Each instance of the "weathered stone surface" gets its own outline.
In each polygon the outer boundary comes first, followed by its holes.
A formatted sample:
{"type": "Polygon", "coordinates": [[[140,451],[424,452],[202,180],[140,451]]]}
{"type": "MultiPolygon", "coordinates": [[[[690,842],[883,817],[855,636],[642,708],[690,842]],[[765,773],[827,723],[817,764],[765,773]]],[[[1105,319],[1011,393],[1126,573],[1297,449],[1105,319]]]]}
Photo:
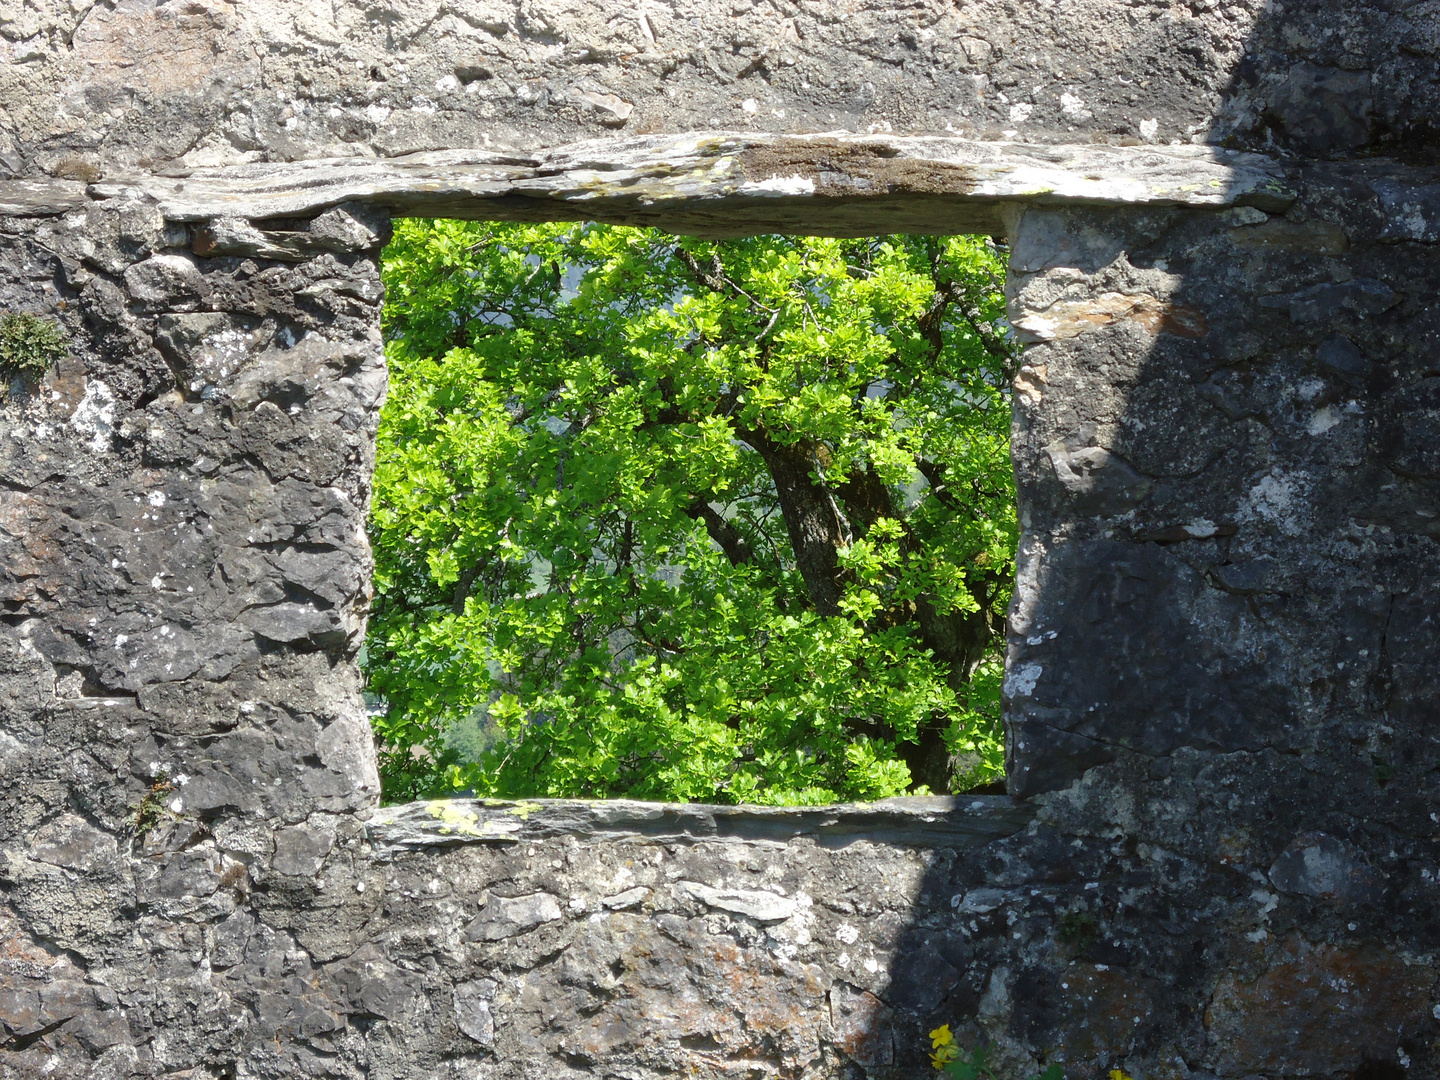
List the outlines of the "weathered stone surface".
{"type": "Polygon", "coordinates": [[[1416,968],[1382,949],[1313,947],[1300,938],[1278,947],[1274,959],[1253,980],[1228,975],[1221,981],[1206,1012],[1206,1026],[1216,1049],[1213,1065],[1223,1076],[1262,1073],[1289,1075],[1346,1075],[1369,1063],[1404,1061],[1409,1056],[1405,1047],[1434,1032],[1429,998],[1435,977],[1434,968],[1416,968]]]}
{"type": "Polygon", "coordinates": [[[0,170],[85,183],[137,165],[174,175],[210,165],[347,155],[362,160],[449,147],[492,147],[522,151],[608,135],[724,128],[786,132],[925,133],[1052,142],[1175,143],[1226,141],[1329,157],[1378,149],[1415,152],[1433,141],[1437,15],[1433,4],[1366,0],[1340,3],[1141,5],[1092,0],[1047,7],[983,0],[957,7],[929,1],[903,6],[882,3],[722,4],[659,2],[625,12],[568,0],[541,3],[411,0],[380,6],[267,0],[91,5],[38,0],[7,11],[2,26],[7,65],[0,87],[0,170]]]}
{"type": "MultiPolygon", "coordinates": [[[[0,564],[4,811],[0,811],[0,866],[11,902],[5,957],[64,952],[67,972],[23,960],[0,977],[15,1006],[0,1009],[6,1043],[0,1074],[28,1075],[45,1064],[75,1077],[180,1074],[238,1054],[252,1018],[295,1017],[305,1031],[334,1030],[345,1010],[302,993],[287,1005],[284,980],[365,943],[346,907],[284,893],[286,880],[312,878],[357,844],[354,812],[372,805],[378,790],[357,675],[344,663],[358,644],[370,571],[362,531],[375,410],[384,388],[375,323],[379,292],[372,255],[324,253],[303,267],[201,258],[178,249],[190,241],[149,204],[128,201],[57,217],[7,218],[0,226],[6,273],[0,305],[57,312],[69,331],[70,354],[40,387],[11,383],[0,411],[0,564]],[[289,602],[334,615],[282,650],[246,624],[260,611],[289,602]],[[323,935],[306,920],[307,907],[323,913],[323,935]],[[264,952],[280,925],[289,943],[264,952]],[[277,919],[284,904],[301,913],[277,919]]],[[[363,900],[353,876],[331,895],[363,900]]]]}
{"type": "Polygon", "coordinates": [[[271,869],[278,873],[296,876],[312,876],[320,870],[333,846],[335,838],[333,829],[329,830],[301,825],[281,829],[274,832],[274,852],[271,862],[271,869]]]}
{"type": "Polygon", "coordinates": [[[761,924],[783,922],[792,917],[800,906],[795,900],[764,891],[737,889],[717,889],[697,882],[681,881],[676,884],[681,894],[697,901],[712,909],[742,916],[761,924]]]}
{"type": "Polygon", "coordinates": [[[38,861],[85,873],[103,873],[115,870],[118,856],[118,846],[113,836],[92,827],[81,818],[71,813],[61,816],[35,832],[30,857],[38,861]]]}
{"type": "Polygon", "coordinates": [[[651,890],[642,886],[638,886],[612,896],[602,898],[601,903],[607,908],[613,910],[623,910],[633,907],[642,902],[651,895],[651,890]]]}
{"type": "Polygon", "coordinates": [[[1270,869],[1268,876],[1273,886],[1281,891],[1312,896],[1342,904],[1378,902],[1381,898],[1382,883],[1363,861],[1345,844],[1333,837],[1317,832],[1298,836],[1282,853],[1270,869]]]}
{"type": "Polygon", "coordinates": [[[578,834],[623,839],[646,838],[659,842],[684,842],[740,836],[784,842],[803,835],[826,845],[841,845],[862,837],[872,841],[913,845],[933,845],[968,849],[1015,833],[1033,818],[1033,809],[1001,796],[977,795],[958,797],[902,797],[865,804],[838,804],[815,809],[651,803],[620,799],[590,802],[540,799],[514,803],[492,800],[440,800],[381,808],[371,817],[372,843],[383,858],[411,850],[474,843],[510,844],[578,834]]]}
{"type": "Polygon", "coordinates": [[[831,1019],[839,1049],[862,1068],[872,1069],[891,1064],[894,1059],[893,1032],[891,1028],[891,1012],[879,998],[867,991],[859,991],[842,982],[837,982],[830,991],[831,1019]]]}
{"type": "Polygon", "coordinates": [[[557,897],[544,892],[512,898],[492,896],[484,909],[464,930],[466,940],[479,941],[494,941],[522,934],[542,924],[563,918],[557,897]]]}
{"type": "MultiPolygon", "coordinates": [[[[967,230],[999,231],[1006,203],[1113,203],[1125,205],[1254,206],[1281,210],[1293,199],[1273,159],[1202,147],[1131,148],[1096,145],[1035,146],[944,137],[898,137],[841,133],[782,137],[722,131],[576,144],[525,157],[486,151],[422,153],[385,161],[325,160],[196,170],[179,180],[142,174],[117,176],[91,188],[106,199],[143,199],[171,221],[196,221],[194,249],[199,255],[251,255],[295,261],[324,250],[355,251],[373,244],[382,227],[355,220],[360,200],[405,214],[498,218],[535,216],[539,206],[551,207],[546,217],[651,221],[717,234],[744,234],[756,220],[784,221],[802,212],[861,197],[866,215],[889,214],[895,229],[945,209],[967,230]],[[349,208],[330,210],[299,230],[249,222],[314,214],[339,202],[349,208]],[[218,206],[228,215],[212,220],[218,206]]],[[[160,271],[144,264],[130,273],[145,279],[160,271]]]]}
{"type": "Polygon", "coordinates": [[[1237,1080],[1254,1076],[1363,1080],[1440,1071],[1440,857],[1434,831],[1440,535],[1440,372],[1435,3],[1274,4],[859,6],[480,5],[34,4],[0,8],[0,308],[47,313],[64,323],[71,353],[37,385],[11,380],[0,413],[0,1078],[545,1078],[773,1075],[811,1080],[906,1080],[925,1073],[926,1031],[947,1022],[965,1047],[985,1040],[1006,1077],[1061,1061],[1070,1079],[1237,1080]],[[461,801],[381,810],[354,654],[363,636],[371,567],[363,535],[376,412],[384,395],[376,257],[392,211],[535,220],[585,217],[706,232],[986,231],[1009,238],[1011,320],[1027,348],[1013,388],[1022,545],[1005,690],[1014,794],[797,809],[461,801]]]}

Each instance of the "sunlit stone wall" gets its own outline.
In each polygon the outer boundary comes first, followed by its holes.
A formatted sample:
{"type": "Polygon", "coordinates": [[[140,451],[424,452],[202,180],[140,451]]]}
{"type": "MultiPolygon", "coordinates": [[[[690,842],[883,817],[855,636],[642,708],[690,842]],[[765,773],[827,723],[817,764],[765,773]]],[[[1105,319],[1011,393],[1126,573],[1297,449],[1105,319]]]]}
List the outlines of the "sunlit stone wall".
{"type": "Polygon", "coordinates": [[[1137,1080],[1430,1077],[1440,1071],[1436,694],[1440,446],[1440,187],[1433,170],[1437,17],[1432,3],[1196,4],[732,5],[230,4],[215,0],[65,4],[0,4],[0,308],[57,319],[69,351],[42,379],[8,378],[0,418],[0,1077],[379,1078],[913,1077],[926,1075],[927,1031],[946,1022],[968,1048],[984,1040],[1007,1079],[1061,1061],[1073,1080],[1125,1070],[1137,1080]],[[363,532],[376,416],[384,391],[377,259],[393,213],[628,221],[706,232],[987,231],[1009,239],[1011,320],[1028,347],[1016,385],[1014,451],[1024,528],[1006,682],[1011,796],[788,811],[597,804],[425,804],[381,810],[355,658],[368,601],[370,560],[363,532]]]}

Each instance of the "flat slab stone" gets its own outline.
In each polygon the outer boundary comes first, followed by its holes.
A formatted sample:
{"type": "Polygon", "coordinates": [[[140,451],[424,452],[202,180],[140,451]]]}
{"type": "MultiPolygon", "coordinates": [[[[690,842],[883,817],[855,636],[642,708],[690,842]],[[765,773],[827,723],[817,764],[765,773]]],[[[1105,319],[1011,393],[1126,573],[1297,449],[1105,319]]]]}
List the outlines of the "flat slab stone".
{"type": "Polygon", "coordinates": [[[58,214],[82,206],[86,200],[86,186],[82,182],[40,178],[0,181],[0,216],[28,217],[58,214]]]}
{"type": "Polygon", "coordinates": [[[646,211],[669,229],[719,236],[775,230],[786,206],[796,208],[795,228],[844,235],[859,235],[933,222],[937,202],[952,208],[951,232],[1000,232],[1008,204],[1223,207],[1242,204],[1282,210],[1293,198],[1274,159],[1204,146],[1124,147],[1095,144],[1056,146],[938,137],[869,136],[840,132],[793,137],[718,131],[578,143],[534,154],[454,149],[387,159],[335,158],[197,169],[181,178],[143,174],[114,177],[88,187],[91,198],[151,198],[169,221],[202,221],[224,216],[254,220],[309,216],[347,201],[386,205],[398,215],[496,219],[623,219],[647,224],[646,211]]]}
{"type": "Polygon", "coordinates": [[[468,844],[516,844],[563,836],[653,840],[657,842],[735,840],[783,843],[806,835],[829,847],[862,840],[904,846],[969,850],[1021,831],[1034,816],[1034,808],[1005,796],[899,797],[868,804],[840,804],[818,807],[727,806],[633,801],[540,800],[522,801],[460,799],[423,801],[381,808],[367,822],[371,842],[380,858],[391,858],[410,850],[468,844]]]}

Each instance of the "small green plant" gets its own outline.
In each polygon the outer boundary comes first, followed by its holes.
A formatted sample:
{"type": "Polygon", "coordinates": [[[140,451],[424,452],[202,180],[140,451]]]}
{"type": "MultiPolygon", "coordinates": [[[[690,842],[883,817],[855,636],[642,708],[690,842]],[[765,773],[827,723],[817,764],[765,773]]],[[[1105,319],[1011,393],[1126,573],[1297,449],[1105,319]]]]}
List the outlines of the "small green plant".
{"type": "Polygon", "coordinates": [[[1393,765],[1378,755],[1372,754],[1371,758],[1373,769],[1373,776],[1378,786],[1383,787],[1396,777],[1397,770],[1393,765]]]}
{"type": "MultiPolygon", "coordinates": [[[[983,1045],[978,1045],[967,1055],[955,1042],[947,1024],[930,1032],[932,1045],[931,1064],[945,1076],[958,1080],[999,1080],[989,1063],[989,1049],[983,1045]]],[[[1032,1080],[1064,1080],[1064,1069],[1059,1063],[1050,1065],[1032,1080]]],[[[1117,1070],[1111,1073],[1111,1080],[1130,1080],[1117,1070]]]]}
{"type": "Polygon", "coordinates": [[[1070,947],[1077,953],[1085,953],[1099,937],[1099,926],[1095,917],[1087,911],[1072,910],[1065,913],[1060,919],[1055,938],[1060,944],[1070,947]]]}
{"type": "Polygon", "coordinates": [[[63,329],[52,320],[26,312],[8,312],[0,315],[0,375],[8,378],[17,376],[38,380],[57,362],[67,354],[67,344],[63,329]]]}
{"type": "Polygon", "coordinates": [[[159,774],[150,789],[137,804],[132,804],[131,809],[135,812],[132,822],[136,835],[142,838],[171,813],[165,804],[165,797],[177,789],[164,774],[159,774]]]}
{"type": "MultiPolygon", "coordinates": [[[[931,1062],[934,1068],[954,1080],[1000,1080],[989,1064],[989,1049],[981,1044],[967,1055],[957,1045],[947,1023],[929,1033],[932,1044],[931,1062]]],[[[1065,1080],[1064,1067],[1058,1063],[1053,1063],[1031,1080],[1065,1080]]],[[[1108,1080],[1134,1080],[1131,1076],[1122,1069],[1109,1070],[1108,1080]]]]}

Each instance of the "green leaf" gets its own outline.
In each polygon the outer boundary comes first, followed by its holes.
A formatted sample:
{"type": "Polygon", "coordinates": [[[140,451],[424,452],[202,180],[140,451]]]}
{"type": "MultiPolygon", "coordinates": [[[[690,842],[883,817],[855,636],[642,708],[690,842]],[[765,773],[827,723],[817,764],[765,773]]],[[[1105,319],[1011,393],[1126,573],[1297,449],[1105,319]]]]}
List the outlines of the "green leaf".
{"type": "Polygon", "coordinates": [[[389,395],[381,417],[369,531],[377,569],[364,661],[387,801],[472,789],[480,795],[620,796],[794,805],[898,795],[914,787],[908,763],[927,731],[962,763],[955,784],[977,784],[1001,773],[998,627],[1010,592],[1017,527],[1008,450],[1010,346],[987,351],[969,318],[1002,319],[1000,253],[986,239],[906,237],[851,240],[767,236],[716,243],[615,226],[400,221],[383,259],[389,395]],[[807,560],[794,550],[788,516],[823,513],[844,526],[807,560]],[[918,322],[949,282],[963,284],[967,307],[947,309],[936,338],[918,322]],[[840,587],[837,599],[819,603],[815,557],[840,587]],[[954,620],[981,629],[964,650],[955,647],[954,620]]]}
{"type": "Polygon", "coordinates": [[[945,1073],[957,1080],[979,1080],[983,1076],[989,1076],[988,1049],[985,1045],[977,1045],[968,1057],[963,1052],[946,1066],[945,1073]]]}

